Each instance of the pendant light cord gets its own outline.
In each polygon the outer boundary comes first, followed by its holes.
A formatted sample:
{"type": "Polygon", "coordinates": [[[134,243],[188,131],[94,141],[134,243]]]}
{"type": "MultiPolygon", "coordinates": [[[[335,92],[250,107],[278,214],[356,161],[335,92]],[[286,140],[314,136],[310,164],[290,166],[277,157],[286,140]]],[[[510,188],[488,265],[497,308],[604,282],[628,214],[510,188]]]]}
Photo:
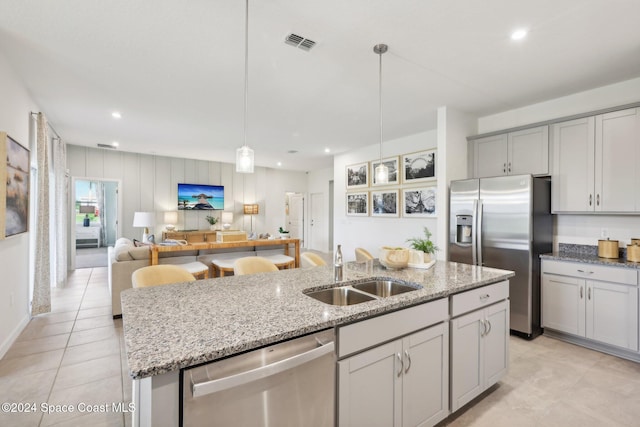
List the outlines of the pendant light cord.
{"type": "Polygon", "coordinates": [[[382,97],[382,54],[385,53],[381,50],[379,54],[379,105],[380,127],[380,164],[382,164],[382,155],[383,133],[383,120],[382,97]]]}
{"type": "Polygon", "coordinates": [[[244,142],[243,146],[246,147],[247,145],[247,128],[248,106],[248,28],[249,4],[249,0],[246,0],[245,21],[245,76],[244,99],[244,142]]]}

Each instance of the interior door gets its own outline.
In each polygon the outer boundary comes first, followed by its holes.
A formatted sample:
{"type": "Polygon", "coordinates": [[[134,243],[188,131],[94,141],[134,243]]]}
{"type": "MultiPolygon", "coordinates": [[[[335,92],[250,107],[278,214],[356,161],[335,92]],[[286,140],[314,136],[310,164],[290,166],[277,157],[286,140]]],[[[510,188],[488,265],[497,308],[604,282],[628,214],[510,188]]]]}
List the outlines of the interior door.
{"type": "Polygon", "coordinates": [[[309,224],[310,232],[310,239],[308,249],[320,251],[326,251],[328,247],[325,230],[326,230],[325,215],[323,215],[324,203],[324,197],[322,193],[311,193],[310,214],[310,226],[309,224]]]}
{"type": "Polygon", "coordinates": [[[290,232],[291,238],[296,238],[301,240],[301,246],[304,246],[304,195],[295,193],[289,195],[289,217],[288,228],[290,232]]]}

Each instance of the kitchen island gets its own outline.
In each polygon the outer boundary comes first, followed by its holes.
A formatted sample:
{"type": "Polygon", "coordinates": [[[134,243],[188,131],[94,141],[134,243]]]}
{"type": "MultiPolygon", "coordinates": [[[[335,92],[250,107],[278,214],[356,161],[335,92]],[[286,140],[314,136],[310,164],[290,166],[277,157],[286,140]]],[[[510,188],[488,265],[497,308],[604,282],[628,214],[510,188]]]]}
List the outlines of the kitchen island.
{"type": "Polygon", "coordinates": [[[179,401],[179,373],[181,369],[213,361],[320,330],[348,324],[443,298],[476,288],[507,280],[513,273],[508,271],[440,261],[428,270],[412,269],[388,270],[375,263],[346,263],[343,283],[376,278],[392,279],[421,286],[418,290],[349,306],[334,306],[322,303],[305,295],[303,291],[334,287],[332,267],[287,270],[278,272],[203,280],[191,283],[140,289],[131,289],[122,293],[124,335],[129,369],[134,382],[134,401],[137,405],[137,417],[143,426],[153,412],[161,408],[168,426],[176,424],[179,401]],[[153,401],[149,401],[145,390],[153,390],[153,401]]]}

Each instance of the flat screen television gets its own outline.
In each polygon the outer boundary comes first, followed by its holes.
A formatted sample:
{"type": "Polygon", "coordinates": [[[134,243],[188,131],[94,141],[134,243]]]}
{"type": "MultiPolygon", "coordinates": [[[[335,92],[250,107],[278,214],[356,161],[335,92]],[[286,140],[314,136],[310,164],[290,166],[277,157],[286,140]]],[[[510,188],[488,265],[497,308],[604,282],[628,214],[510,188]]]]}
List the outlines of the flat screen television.
{"type": "Polygon", "coordinates": [[[178,183],[178,210],[224,210],[224,186],[218,185],[186,184],[184,183],[178,183]]]}

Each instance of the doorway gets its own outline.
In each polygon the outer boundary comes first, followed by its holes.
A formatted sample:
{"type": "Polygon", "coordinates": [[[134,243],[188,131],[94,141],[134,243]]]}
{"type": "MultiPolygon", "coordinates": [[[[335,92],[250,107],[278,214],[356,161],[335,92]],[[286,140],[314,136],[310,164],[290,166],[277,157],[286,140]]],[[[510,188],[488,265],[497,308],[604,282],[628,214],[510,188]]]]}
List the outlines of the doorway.
{"type": "Polygon", "coordinates": [[[304,195],[300,193],[286,193],[285,198],[286,196],[286,221],[288,229],[289,229],[291,238],[295,238],[300,239],[300,243],[301,247],[305,247],[304,230],[304,195]]]}
{"type": "Polygon", "coordinates": [[[121,216],[119,194],[120,181],[75,177],[72,180],[70,230],[71,228],[70,249],[70,269],[100,267],[106,267],[108,263],[107,247],[114,245],[119,233],[118,226],[121,216]]]}

